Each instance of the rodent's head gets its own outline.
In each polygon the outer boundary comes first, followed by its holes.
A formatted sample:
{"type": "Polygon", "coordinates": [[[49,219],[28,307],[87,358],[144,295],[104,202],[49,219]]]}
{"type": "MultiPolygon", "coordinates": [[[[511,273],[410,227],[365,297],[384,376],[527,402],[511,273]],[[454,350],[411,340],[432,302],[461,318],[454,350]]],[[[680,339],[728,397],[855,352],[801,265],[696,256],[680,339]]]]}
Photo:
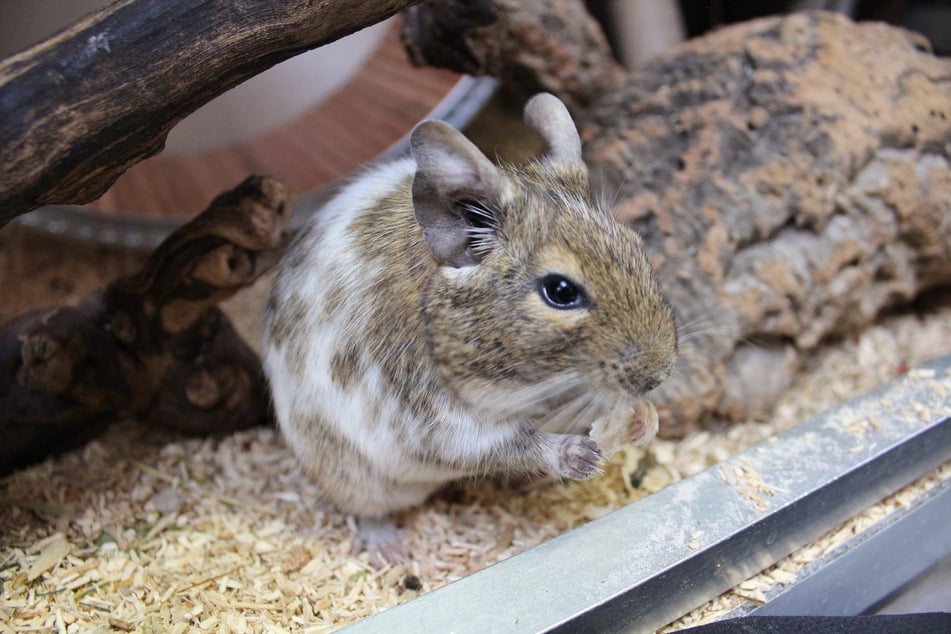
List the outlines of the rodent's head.
{"type": "Polygon", "coordinates": [[[423,310],[430,349],[442,374],[463,399],[478,407],[505,408],[516,414],[579,398],[603,399],[611,403],[636,398],[657,386],[670,372],[677,355],[677,335],[672,310],[659,291],[639,235],[619,223],[592,201],[578,133],[564,105],[552,95],[538,94],[525,108],[526,123],[543,137],[548,149],[541,159],[519,168],[494,166],[465,136],[446,124],[434,121],[422,122],[412,133],[411,144],[417,168],[412,189],[415,213],[430,251],[444,265],[438,268],[424,293],[423,310]]]}

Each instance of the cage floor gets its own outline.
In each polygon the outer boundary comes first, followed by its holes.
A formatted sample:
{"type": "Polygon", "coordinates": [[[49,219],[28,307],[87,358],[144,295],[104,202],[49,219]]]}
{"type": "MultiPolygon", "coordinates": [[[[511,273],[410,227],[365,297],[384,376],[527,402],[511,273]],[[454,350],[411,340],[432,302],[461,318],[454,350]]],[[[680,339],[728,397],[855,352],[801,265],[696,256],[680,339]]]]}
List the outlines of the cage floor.
{"type": "MultiPolygon", "coordinates": [[[[894,315],[858,335],[826,346],[816,355],[771,418],[699,433],[678,442],[656,440],[645,449],[627,447],[611,459],[604,477],[582,483],[548,484],[525,491],[495,482],[466,483],[450,489],[401,518],[410,561],[376,571],[364,555],[351,556],[352,528],[346,517],[319,504],[313,486],[300,475],[288,450],[273,429],[257,429],[225,437],[191,438],[123,421],[87,446],[0,480],[0,628],[15,631],[86,631],[98,627],[125,630],[185,631],[195,627],[215,631],[330,631],[486,567],[701,470],[823,410],[887,381],[907,368],[951,352],[951,296],[946,295],[917,311],[894,315]],[[631,485],[631,474],[640,469],[639,486],[631,485]]],[[[9,227],[0,234],[0,288],[5,289],[0,321],[36,305],[71,302],[134,262],[94,249],[76,253],[9,227]]],[[[901,493],[891,499],[678,622],[675,627],[694,625],[761,596],[762,588],[791,574],[787,571],[830,549],[839,535],[849,535],[903,503],[901,493]]],[[[268,283],[266,279],[225,306],[245,336],[253,342],[268,283]]],[[[931,480],[951,477],[951,466],[945,465],[931,480]]]]}

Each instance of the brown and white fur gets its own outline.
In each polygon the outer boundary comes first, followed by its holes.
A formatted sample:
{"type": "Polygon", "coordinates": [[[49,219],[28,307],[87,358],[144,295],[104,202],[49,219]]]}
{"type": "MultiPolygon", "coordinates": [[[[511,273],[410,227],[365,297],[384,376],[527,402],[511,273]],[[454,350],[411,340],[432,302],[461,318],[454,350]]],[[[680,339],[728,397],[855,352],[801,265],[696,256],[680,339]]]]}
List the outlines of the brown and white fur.
{"type": "MultiPolygon", "coordinates": [[[[660,294],[638,236],[593,203],[577,131],[561,101],[542,93],[526,104],[526,123],[547,142],[546,155],[521,167],[495,166],[458,131],[437,120],[420,123],[410,137],[413,157],[372,168],[344,189],[301,231],[281,263],[267,311],[263,359],[280,428],[304,470],[334,505],[373,526],[373,520],[418,504],[441,485],[458,478],[498,474],[543,473],[557,478],[584,479],[598,473],[604,455],[587,433],[594,423],[626,424],[639,398],[669,375],[677,354],[677,335],[671,308],[660,294]]],[[[648,440],[653,428],[634,433],[648,440]]]]}

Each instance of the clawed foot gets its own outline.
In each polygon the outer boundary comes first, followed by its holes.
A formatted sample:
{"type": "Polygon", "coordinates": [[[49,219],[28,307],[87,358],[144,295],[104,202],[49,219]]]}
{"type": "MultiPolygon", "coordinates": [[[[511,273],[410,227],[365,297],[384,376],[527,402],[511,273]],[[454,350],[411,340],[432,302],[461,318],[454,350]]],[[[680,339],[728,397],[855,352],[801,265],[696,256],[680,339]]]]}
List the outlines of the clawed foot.
{"type": "Polygon", "coordinates": [[[351,550],[353,556],[365,551],[369,553],[370,557],[369,563],[375,568],[380,569],[393,564],[406,563],[406,554],[403,542],[398,528],[392,520],[385,518],[375,518],[359,517],[356,519],[357,525],[357,530],[351,550]]]}
{"type": "Polygon", "coordinates": [[[585,436],[575,435],[564,436],[561,447],[559,461],[559,469],[561,477],[573,480],[584,480],[600,474],[604,456],[600,449],[595,441],[585,436]]]}

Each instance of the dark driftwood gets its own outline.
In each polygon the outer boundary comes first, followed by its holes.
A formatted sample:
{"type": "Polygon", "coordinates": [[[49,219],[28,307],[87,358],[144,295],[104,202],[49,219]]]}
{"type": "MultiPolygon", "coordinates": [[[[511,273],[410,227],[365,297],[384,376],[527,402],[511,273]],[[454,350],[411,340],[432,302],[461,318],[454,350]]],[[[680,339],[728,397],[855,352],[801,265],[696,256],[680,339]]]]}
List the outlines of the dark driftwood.
{"type": "Polygon", "coordinates": [[[412,61],[420,65],[434,65],[473,75],[490,75],[500,78],[504,84],[523,94],[545,91],[557,93],[573,113],[578,113],[601,97],[605,92],[621,85],[627,77],[623,69],[612,57],[609,44],[599,26],[587,13],[583,2],[572,0],[521,1],[517,0],[432,0],[404,11],[403,40],[412,61]]]}
{"type": "Polygon", "coordinates": [[[127,168],[161,150],[170,129],[182,118],[226,90],[281,61],[382,20],[419,0],[121,0],[91,15],[48,40],[0,62],[0,227],[17,215],[48,203],[86,203],[100,196],[127,168]]]}
{"type": "MultiPolygon", "coordinates": [[[[866,326],[887,308],[908,302],[926,290],[951,285],[951,61],[930,55],[925,42],[907,32],[880,24],[857,24],[833,14],[803,14],[742,24],[686,43],[656,58],[618,84],[588,70],[599,65],[587,57],[568,57],[559,80],[542,63],[538,71],[520,57],[520,51],[554,49],[558,44],[536,42],[547,34],[521,25],[529,4],[536,15],[564,3],[560,0],[538,0],[517,8],[503,1],[488,2],[497,23],[490,27],[457,21],[463,32],[447,32],[453,21],[436,15],[444,29],[439,40],[494,54],[479,67],[521,85],[542,86],[581,105],[600,92],[589,108],[574,110],[581,124],[586,159],[597,182],[619,218],[642,232],[662,285],[677,310],[685,334],[684,353],[677,373],[656,394],[663,434],[678,435],[713,416],[739,421],[768,411],[799,369],[801,356],[828,338],[866,326]],[[503,46],[494,41],[501,32],[510,40],[503,46]]],[[[438,48],[429,46],[428,62],[441,64],[438,48]]],[[[438,11],[429,2],[415,12],[438,11]]],[[[444,12],[453,9],[450,1],[440,3],[444,12]]]]}
{"type": "Polygon", "coordinates": [[[84,298],[77,306],[34,311],[0,326],[0,474],[86,440],[118,417],[133,416],[147,423],[194,432],[229,431],[267,422],[269,398],[258,359],[216,304],[257,279],[275,263],[284,245],[284,229],[292,212],[285,187],[272,179],[253,177],[215,199],[207,210],[169,236],[153,253],[138,273],[124,276],[84,298]]]}

